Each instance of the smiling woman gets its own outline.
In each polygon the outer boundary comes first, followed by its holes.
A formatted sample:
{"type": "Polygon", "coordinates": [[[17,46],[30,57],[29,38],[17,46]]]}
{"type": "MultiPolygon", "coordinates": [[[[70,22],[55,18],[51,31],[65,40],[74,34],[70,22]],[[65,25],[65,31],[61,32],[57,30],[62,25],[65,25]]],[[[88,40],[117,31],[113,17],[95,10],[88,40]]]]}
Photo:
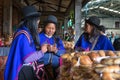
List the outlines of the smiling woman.
{"type": "Polygon", "coordinates": [[[55,28],[56,25],[52,23],[48,23],[45,28],[45,33],[49,36],[55,35],[54,34],[56,30],[56,26],[55,28]]]}
{"type": "Polygon", "coordinates": [[[39,34],[40,42],[40,46],[44,45],[42,44],[47,44],[48,45],[48,49],[44,56],[38,61],[43,61],[45,65],[46,66],[50,64],[51,64],[52,68],[53,66],[54,77],[58,76],[57,75],[56,70],[59,66],[59,59],[61,55],[65,53],[65,51],[62,40],[55,34],[56,32],[57,22],[57,18],[55,16],[51,15],[49,15],[46,20],[45,19],[43,31],[39,34]]]}

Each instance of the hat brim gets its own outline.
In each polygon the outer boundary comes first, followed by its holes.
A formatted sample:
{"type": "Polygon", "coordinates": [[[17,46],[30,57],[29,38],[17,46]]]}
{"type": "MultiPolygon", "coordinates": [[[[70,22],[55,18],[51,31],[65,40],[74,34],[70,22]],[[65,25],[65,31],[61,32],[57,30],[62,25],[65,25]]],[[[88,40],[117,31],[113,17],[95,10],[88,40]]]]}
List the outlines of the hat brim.
{"type": "Polygon", "coordinates": [[[33,12],[35,13],[31,13],[23,18],[23,20],[27,18],[32,16],[36,17],[40,17],[41,15],[41,13],[39,12],[33,12]]]}
{"type": "Polygon", "coordinates": [[[97,27],[98,27],[100,26],[96,24],[86,19],[85,18],[85,22],[96,26],[97,27]]]}

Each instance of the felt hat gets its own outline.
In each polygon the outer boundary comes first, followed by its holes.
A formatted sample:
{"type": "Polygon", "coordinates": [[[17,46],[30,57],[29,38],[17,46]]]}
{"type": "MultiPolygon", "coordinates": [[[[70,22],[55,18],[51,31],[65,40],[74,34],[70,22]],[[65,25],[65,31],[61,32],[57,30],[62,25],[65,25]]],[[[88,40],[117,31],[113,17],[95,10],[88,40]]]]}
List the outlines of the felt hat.
{"type": "Polygon", "coordinates": [[[95,25],[95,27],[99,28],[100,24],[100,19],[99,18],[95,16],[93,16],[89,17],[89,18],[85,20],[85,22],[90,24],[95,25]]]}
{"type": "Polygon", "coordinates": [[[26,17],[34,16],[38,17],[42,14],[41,13],[37,11],[37,9],[33,6],[26,6],[22,8],[23,18],[24,19],[28,18],[26,17]]]}
{"type": "Polygon", "coordinates": [[[46,18],[45,22],[50,23],[48,22],[53,23],[57,24],[57,19],[54,15],[50,15],[46,18]]]}

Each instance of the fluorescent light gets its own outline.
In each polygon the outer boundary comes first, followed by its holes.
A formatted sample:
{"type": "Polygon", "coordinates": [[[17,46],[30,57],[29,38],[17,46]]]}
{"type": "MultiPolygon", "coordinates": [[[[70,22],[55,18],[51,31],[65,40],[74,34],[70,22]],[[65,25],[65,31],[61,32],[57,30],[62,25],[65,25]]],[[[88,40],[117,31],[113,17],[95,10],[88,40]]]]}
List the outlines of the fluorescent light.
{"type": "Polygon", "coordinates": [[[93,10],[91,9],[95,9],[92,7],[90,8],[89,9],[93,10]]]}
{"type": "Polygon", "coordinates": [[[101,6],[99,8],[103,9],[105,8],[101,6]]]}
{"type": "Polygon", "coordinates": [[[115,11],[115,10],[112,12],[119,13],[119,11],[115,11]]]}
{"type": "Polygon", "coordinates": [[[103,9],[105,10],[109,10],[109,9],[104,7],[103,9]]]}
{"type": "Polygon", "coordinates": [[[120,14],[120,12],[112,9],[106,8],[102,6],[101,6],[98,8],[109,11],[120,14]]]}
{"type": "Polygon", "coordinates": [[[109,9],[108,10],[112,12],[115,10],[109,9]]]}
{"type": "Polygon", "coordinates": [[[96,0],[98,2],[102,0],[96,0]]]}

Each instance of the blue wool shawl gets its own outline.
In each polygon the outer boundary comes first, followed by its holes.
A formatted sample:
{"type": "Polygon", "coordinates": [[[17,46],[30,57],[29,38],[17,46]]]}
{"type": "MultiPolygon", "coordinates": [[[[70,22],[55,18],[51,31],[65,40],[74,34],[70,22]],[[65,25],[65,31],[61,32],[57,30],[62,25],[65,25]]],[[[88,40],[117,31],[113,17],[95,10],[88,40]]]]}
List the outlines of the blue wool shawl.
{"type": "MultiPolygon", "coordinates": [[[[106,36],[102,35],[100,35],[96,44],[93,50],[113,50],[114,52],[114,47],[113,47],[111,42],[110,41],[106,36]]],[[[75,45],[74,49],[75,47],[75,50],[80,49],[82,50],[80,51],[86,51],[87,49],[87,52],[89,48],[89,51],[92,47],[92,43],[90,41],[86,40],[84,34],[82,34],[75,45]]]]}
{"type": "Polygon", "coordinates": [[[28,35],[30,38],[30,40],[29,40],[25,34],[20,34],[14,38],[11,46],[7,62],[6,61],[6,65],[4,75],[4,80],[18,80],[18,74],[21,68],[24,63],[24,60],[36,51],[35,46],[32,41],[33,41],[30,34],[29,33],[28,29],[24,26],[23,27],[18,29],[17,32],[22,31],[20,30],[24,30],[30,35],[28,35]],[[31,45],[29,41],[31,40],[31,44],[32,43],[31,45]]]}

